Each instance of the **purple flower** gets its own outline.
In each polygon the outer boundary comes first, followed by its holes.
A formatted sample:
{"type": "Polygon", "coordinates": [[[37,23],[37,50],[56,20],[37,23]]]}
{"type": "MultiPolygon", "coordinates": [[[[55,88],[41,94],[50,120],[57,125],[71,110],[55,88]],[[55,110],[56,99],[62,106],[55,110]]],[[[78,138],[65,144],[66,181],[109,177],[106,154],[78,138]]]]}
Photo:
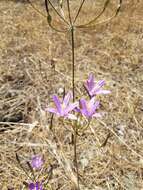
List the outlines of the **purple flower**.
{"type": "Polygon", "coordinates": [[[36,169],[41,169],[44,162],[42,156],[36,155],[34,157],[33,155],[31,162],[31,166],[36,169]]]}
{"type": "Polygon", "coordinates": [[[105,85],[105,81],[103,80],[101,80],[96,83],[95,84],[94,75],[91,73],[88,78],[85,84],[84,85],[87,91],[90,96],[91,97],[92,97],[99,94],[108,94],[111,92],[108,90],[102,90],[101,88],[105,85]]]}
{"type": "Polygon", "coordinates": [[[29,184],[29,190],[43,190],[42,185],[42,183],[36,182],[36,184],[32,183],[29,184]]]}
{"type": "Polygon", "coordinates": [[[93,117],[101,117],[101,114],[100,113],[96,113],[96,111],[99,107],[99,101],[95,101],[95,97],[93,97],[88,101],[87,101],[84,99],[80,99],[80,107],[79,109],[75,109],[82,114],[82,115],[88,119],[91,119],[93,117]]]}
{"type": "Polygon", "coordinates": [[[72,111],[78,106],[78,102],[72,103],[70,103],[70,99],[72,98],[72,94],[70,91],[68,94],[67,92],[67,96],[66,94],[62,102],[59,100],[58,96],[54,95],[53,97],[54,105],[55,103],[55,108],[46,108],[46,111],[56,114],[58,117],[62,117],[72,119],[74,119],[75,121],[76,117],[76,116],[70,113],[72,111]]]}

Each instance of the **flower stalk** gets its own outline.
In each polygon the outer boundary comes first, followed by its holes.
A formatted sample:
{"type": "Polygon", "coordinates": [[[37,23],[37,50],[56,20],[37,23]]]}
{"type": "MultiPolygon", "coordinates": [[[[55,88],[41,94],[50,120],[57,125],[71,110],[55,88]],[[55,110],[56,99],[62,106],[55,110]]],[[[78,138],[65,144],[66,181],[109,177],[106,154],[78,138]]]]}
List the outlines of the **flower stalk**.
{"type": "Polygon", "coordinates": [[[76,124],[76,127],[74,129],[74,140],[73,144],[74,154],[74,161],[73,159],[76,170],[77,182],[77,186],[76,190],[80,190],[79,181],[79,172],[78,165],[77,152],[77,135],[78,129],[76,124]]]}
{"type": "Polygon", "coordinates": [[[71,29],[71,35],[72,49],[72,87],[73,99],[73,103],[75,100],[75,41],[74,37],[75,39],[74,32],[74,26],[72,26],[71,29]]]}

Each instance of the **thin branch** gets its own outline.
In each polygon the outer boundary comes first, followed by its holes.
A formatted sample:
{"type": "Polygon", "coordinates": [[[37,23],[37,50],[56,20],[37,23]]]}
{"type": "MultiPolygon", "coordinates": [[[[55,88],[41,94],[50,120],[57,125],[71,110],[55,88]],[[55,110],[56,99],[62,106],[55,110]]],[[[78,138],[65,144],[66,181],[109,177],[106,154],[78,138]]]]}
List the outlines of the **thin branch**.
{"type": "Polygon", "coordinates": [[[61,13],[61,14],[65,20],[65,15],[63,9],[62,10],[63,6],[63,0],[59,0],[58,3],[59,9],[61,13]]]}
{"type": "Polygon", "coordinates": [[[118,15],[119,12],[121,8],[122,0],[120,0],[117,8],[115,13],[113,14],[115,15],[113,15],[109,18],[102,21],[94,24],[95,25],[85,25],[87,24],[83,25],[78,25],[75,27],[80,28],[92,28],[96,26],[97,25],[102,24],[108,22],[118,15]]]}
{"type": "Polygon", "coordinates": [[[69,0],[67,0],[67,5],[69,18],[70,24],[72,27],[72,23],[71,14],[70,7],[69,0]]]}
{"type": "Polygon", "coordinates": [[[105,4],[104,5],[102,10],[101,11],[94,19],[83,25],[79,25],[81,26],[85,26],[89,25],[93,23],[103,14],[107,7],[110,1],[111,0],[106,0],[105,4]]]}
{"type": "Polygon", "coordinates": [[[82,8],[84,3],[85,3],[85,0],[82,0],[81,4],[74,19],[73,24],[77,21],[75,20],[77,19],[82,8]]]}
{"type": "Polygon", "coordinates": [[[51,24],[53,23],[48,22],[49,25],[54,31],[62,33],[64,33],[68,30],[61,30],[56,28],[51,24]]]}
{"type": "Polygon", "coordinates": [[[35,11],[39,13],[41,16],[46,17],[46,15],[44,14],[35,7],[30,0],[27,0],[27,1],[35,11]]]}
{"type": "MultiPolygon", "coordinates": [[[[57,32],[64,33],[68,30],[62,30],[55,28],[52,24],[52,18],[50,14],[48,3],[49,0],[45,0],[45,6],[47,14],[47,20],[50,27],[57,32]]],[[[55,8],[55,10],[56,10],[56,9],[55,8]]]]}
{"type": "MultiPolygon", "coordinates": [[[[48,7],[48,3],[49,3],[57,15],[68,25],[69,25],[68,21],[66,21],[60,13],[59,13],[51,2],[50,0],[45,0],[45,6],[47,6],[46,9],[46,11],[48,7]]],[[[48,11],[49,13],[49,8],[48,11]]]]}

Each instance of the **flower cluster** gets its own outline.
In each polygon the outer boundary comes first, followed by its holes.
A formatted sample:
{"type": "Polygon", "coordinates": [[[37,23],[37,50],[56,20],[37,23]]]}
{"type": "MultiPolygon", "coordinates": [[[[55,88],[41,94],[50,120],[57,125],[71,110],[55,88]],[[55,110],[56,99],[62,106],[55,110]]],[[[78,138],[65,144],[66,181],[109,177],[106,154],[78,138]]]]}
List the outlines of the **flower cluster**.
{"type": "Polygon", "coordinates": [[[55,114],[59,117],[62,117],[71,119],[75,120],[78,118],[71,112],[77,112],[81,114],[84,117],[88,119],[90,119],[94,117],[101,117],[101,114],[96,112],[100,105],[100,102],[95,100],[96,95],[103,94],[108,94],[111,92],[108,90],[104,90],[101,88],[105,85],[105,81],[103,80],[98,81],[100,82],[95,82],[93,74],[90,74],[87,80],[84,85],[85,88],[90,97],[90,100],[86,100],[83,98],[80,99],[79,102],[70,103],[70,102],[72,98],[72,93],[70,92],[68,92],[65,96],[61,102],[57,95],[55,95],[54,94],[53,99],[55,106],[55,108],[49,108],[51,107],[46,108],[46,111],[55,114]]]}

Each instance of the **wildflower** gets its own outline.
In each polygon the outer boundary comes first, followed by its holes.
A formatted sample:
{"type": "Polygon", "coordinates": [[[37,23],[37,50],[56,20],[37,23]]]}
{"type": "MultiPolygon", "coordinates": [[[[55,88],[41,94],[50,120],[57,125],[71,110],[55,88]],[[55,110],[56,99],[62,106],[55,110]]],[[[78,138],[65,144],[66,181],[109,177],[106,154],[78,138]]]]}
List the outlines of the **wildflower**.
{"type": "Polygon", "coordinates": [[[87,101],[83,98],[84,99],[80,99],[80,107],[79,109],[75,109],[82,114],[82,115],[88,119],[91,119],[93,117],[101,117],[101,114],[100,113],[96,113],[96,111],[99,107],[99,101],[95,101],[95,97],[93,97],[88,101],[87,101]]]}
{"type": "Polygon", "coordinates": [[[43,190],[42,185],[42,183],[36,182],[36,184],[32,183],[29,184],[29,190],[43,190]]]}
{"type": "Polygon", "coordinates": [[[32,157],[31,166],[36,169],[41,169],[42,166],[44,162],[42,156],[37,155],[32,157]]]}
{"type": "Polygon", "coordinates": [[[70,103],[70,99],[72,98],[72,94],[71,92],[67,93],[67,96],[66,94],[62,102],[59,100],[58,96],[54,95],[53,97],[54,105],[55,103],[55,108],[46,108],[46,111],[56,114],[58,117],[62,117],[71,119],[75,120],[76,118],[77,117],[69,112],[73,111],[78,105],[78,102],[72,103],[70,103]]]}
{"type": "Polygon", "coordinates": [[[91,73],[88,78],[85,84],[84,85],[87,91],[90,96],[91,97],[92,97],[99,94],[108,94],[111,92],[108,90],[102,90],[101,88],[105,85],[105,81],[103,80],[101,80],[96,83],[95,82],[93,74],[91,73]]]}

